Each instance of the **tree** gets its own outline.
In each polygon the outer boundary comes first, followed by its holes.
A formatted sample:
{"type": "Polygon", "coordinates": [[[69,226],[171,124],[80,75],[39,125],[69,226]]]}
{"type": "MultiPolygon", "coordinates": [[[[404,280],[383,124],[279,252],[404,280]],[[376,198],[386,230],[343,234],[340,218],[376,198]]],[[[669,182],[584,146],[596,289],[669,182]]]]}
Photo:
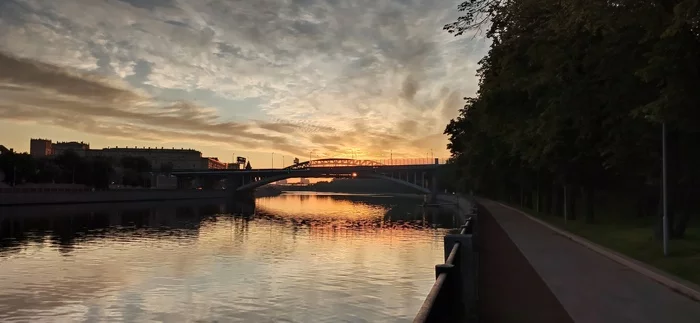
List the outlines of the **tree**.
{"type": "Polygon", "coordinates": [[[246,170],[251,170],[252,168],[249,161],[248,161],[245,167],[246,170]]]}
{"type": "Polygon", "coordinates": [[[63,153],[55,158],[55,163],[60,167],[61,171],[60,181],[64,183],[76,183],[76,177],[79,181],[80,177],[75,174],[82,169],[85,169],[80,167],[84,162],[81,156],[80,156],[75,152],[71,150],[68,150],[63,153]]]}
{"type": "Polygon", "coordinates": [[[114,172],[114,170],[111,162],[104,158],[96,158],[92,160],[91,168],[92,170],[91,184],[98,189],[107,189],[111,182],[111,176],[114,172]]]}
{"type": "Polygon", "coordinates": [[[37,167],[38,171],[36,175],[35,181],[41,183],[55,183],[61,175],[61,170],[60,166],[56,164],[54,160],[50,158],[42,158],[37,160],[37,167]]]}
{"type": "Polygon", "coordinates": [[[673,193],[671,216],[673,220],[673,237],[682,237],[690,214],[699,212],[700,206],[692,197],[700,193],[696,184],[700,179],[700,172],[696,166],[700,161],[700,154],[691,143],[700,139],[698,128],[700,93],[694,90],[700,78],[700,36],[697,0],[659,2],[627,0],[612,2],[533,0],[498,1],[494,0],[469,0],[459,5],[458,10],[464,14],[444,29],[456,35],[487,28],[486,35],[493,41],[489,52],[480,62],[480,86],[476,96],[468,99],[459,116],[448,124],[444,132],[449,135],[449,148],[462,184],[487,195],[531,206],[542,212],[560,214],[563,207],[575,215],[574,201],[582,200],[587,222],[593,222],[600,195],[620,196],[639,201],[640,209],[647,200],[659,201],[660,173],[660,122],[665,121],[669,129],[669,188],[673,193]],[[564,187],[567,193],[567,206],[562,203],[564,187]]]}
{"type": "Polygon", "coordinates": [[[21,184],[32,180],[36,174],[36,162],[28,153],[22,153],[7,152],[0,154],[0,169],[5,174],[4,182],[11,185],[21,184]]]}

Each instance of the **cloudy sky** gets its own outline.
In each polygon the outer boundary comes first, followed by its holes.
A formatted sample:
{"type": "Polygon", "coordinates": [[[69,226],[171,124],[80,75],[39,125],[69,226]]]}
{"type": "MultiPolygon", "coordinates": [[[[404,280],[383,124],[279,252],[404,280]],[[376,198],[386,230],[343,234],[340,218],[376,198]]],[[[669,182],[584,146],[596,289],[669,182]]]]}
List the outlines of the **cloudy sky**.
{"type": "MultiPolygon", "coordinates": [[[[291,162],[292,157],[351,157],[375,158],[424,157],[432,149],[436,157],[446,156],[444,127],[463,104],[462,97],[472,95],[477,88],[476,69],[478,60],[485,54],[488,42],[479,37],[465,36],[456,38],[441,30],[443,25],[456,19],[459,0],[93,0],[0,0],[0,143],[27,152],[30,137],[88,141],[94,149],[109,146],[179,147],[194,148],[228,162],[233,154],[249,157],[253,166],[270,167],[272,153],[291,162]]],[[[281,166],[281,158],[276,156],[275,166],[281,166]]]]}

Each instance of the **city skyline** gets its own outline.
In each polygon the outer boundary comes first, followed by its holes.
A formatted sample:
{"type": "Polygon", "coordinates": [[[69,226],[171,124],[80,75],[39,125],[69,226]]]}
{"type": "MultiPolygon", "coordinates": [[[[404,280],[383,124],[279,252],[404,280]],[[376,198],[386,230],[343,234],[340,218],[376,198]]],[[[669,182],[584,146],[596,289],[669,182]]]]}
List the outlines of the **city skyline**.
{"type": "Polygon", "coordinates": [[[247,157],[257,168],[271,165],[271,153],[281,166],[282,156],[299,159],[355,156],[359,158],[420,157],[432,150],[436,157],[447,157],[445,126],[463,104],[462,97],[472,95],[477,88],[476,65],[490,44],[479,36],[455,38],[441,30],[443,25],[455,19],[457,2],[403,1],[370,1],[350,7],[323,1],[294,1],[279,5],[268,0],[238,3],[157,0],[85,1],[57,2],[35,0],[1,2],[0,27],[6,32],[0,43],[0,130],[5,145],[19,151],[29,151],[29,138],[46,137],[59,141],[85,141],[96,147],[121,146],[191,148],[229,163],[232,155],[247,157]]]}
{"type": "MultiPolygon", "coordinates": [[[[156,151],[163,150],[167,151],[184,152],[190,151],[197,152],[202,159],[213,159],[226,164],[237,164],[242,165],[239,159],[242,158],[247,164],[251,161],[246,155],[231,155],[231,161],[229,162],[218,156],[205,156],[202,151],[196,148],[144,146],[109,146],[99,147],[93,146],[88,142],[77,140],[68,140],[64,141],[47,138],[30,138],[29,150],[19,150],[13,147],[0,146],[15,153],[26,153],[31,155],[36,158],[61,155],[68,150],[73,150],[82,156],[94,157],[98,155],[94,152],[105,150],[128,150],[130,149],[135,150],[156,151]],[[93,152],[89,156],[84,153],[83,150],[93,152]],[[36,147],[35,144],[40,144],[40,147],[36,147]]],[[[395,162],[413,164],[428,164],[433,163],[433,158],[440,160],[442,164],[448,159],[446,158],[435,156],[433,150],[423,156],[413,156],[413,158],[392,158],[391,154],[388,158],[381,159],[377,158],[372,159],[364,158],[372,161],[389,165],[391,160],[395,162]]],[[[298,162],[303,163],[312,159],[316,160],[321,159],[328,159],[328,156],[315,156],[311,154],[306,159],[288,155],[270,153],[270,168],[281,168],[293,165],[298,162]]],[[[348,158],[362,160],[360,156],[352,156],[339,156],[330,158],[348,158]]],[[[266,168],[263,162],[262,168],[266,168]]]]}

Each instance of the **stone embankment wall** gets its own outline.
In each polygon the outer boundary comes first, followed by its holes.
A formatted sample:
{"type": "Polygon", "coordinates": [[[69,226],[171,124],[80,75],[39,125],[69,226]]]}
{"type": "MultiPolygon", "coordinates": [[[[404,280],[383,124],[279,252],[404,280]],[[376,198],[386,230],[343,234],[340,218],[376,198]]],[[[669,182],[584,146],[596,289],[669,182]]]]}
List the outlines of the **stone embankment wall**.
{"type": "Polygon", "coordinates": [[[0,192],[0,206],[51,204],[90,203],[123,202],[151,201],[220,198],[231,197],[232,193],[221,190],[145,190],[120,190],[98,191],[56,192],[0,192]]]}

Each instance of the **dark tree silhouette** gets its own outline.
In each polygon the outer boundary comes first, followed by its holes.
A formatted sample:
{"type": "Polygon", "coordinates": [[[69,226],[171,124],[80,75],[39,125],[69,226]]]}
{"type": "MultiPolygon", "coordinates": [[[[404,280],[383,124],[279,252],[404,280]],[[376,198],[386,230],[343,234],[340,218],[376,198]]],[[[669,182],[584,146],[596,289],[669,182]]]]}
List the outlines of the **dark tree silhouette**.
{"type": "Polygon", "coordinates": [[[474,189],[481,194],[535,208],[541,212],[559,215],[566,208],[569,214],[582,215],[591,223],[614,203],[638,207],[630,215],[646,214],[660,202],[661,122],[668,128],[669,209],[673,238],[683,237],[689,217],[700,210],[699,194],[700,172],[700,151],[695,147],[700,140],[700,90],[700,13],[696,0],[680,0],[663,2],[622,0],[613,2],[534,0],[501,1],[491,0],[472,0],[463,2],[458,8],[464,15],[444,28],[457,36],[483,28],[492,43],[489,53],[480,62],[480,87],[475,97],[469,98],[458,116],[445,129],[462,190],[474,189]],[[564,187],[567,197],[564,206],[564,187]]]}

